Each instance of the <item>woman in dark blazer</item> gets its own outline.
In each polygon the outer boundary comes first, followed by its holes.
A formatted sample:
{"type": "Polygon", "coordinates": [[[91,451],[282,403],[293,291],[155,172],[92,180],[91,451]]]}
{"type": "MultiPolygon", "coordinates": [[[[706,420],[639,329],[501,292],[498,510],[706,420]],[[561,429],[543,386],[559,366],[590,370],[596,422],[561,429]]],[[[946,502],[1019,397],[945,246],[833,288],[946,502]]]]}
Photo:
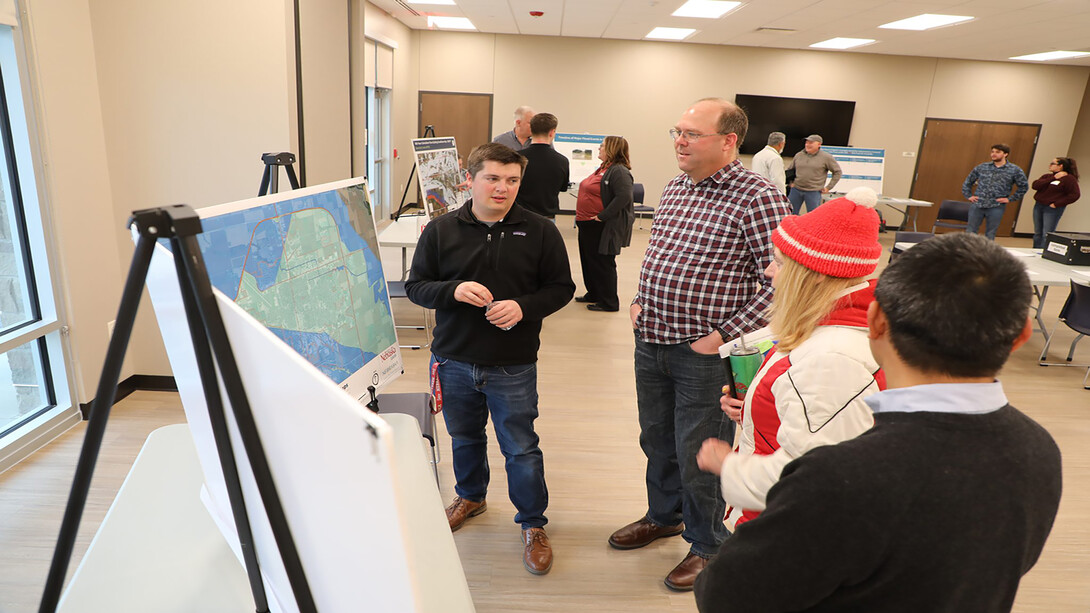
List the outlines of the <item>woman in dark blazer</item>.
{"type": "Polygon", "coordinates": [[[634,221],[633,184],[628,143],[623,137],[607,136],[600,145],[598,156],[602,163],[600,167],[580,184],[576,219],[581,267],[587,292],[575,300],[587,303],[587,309],[594,311],[614,312],[619,310],[616,259],[622,248],[630,245],[634,221]]]}

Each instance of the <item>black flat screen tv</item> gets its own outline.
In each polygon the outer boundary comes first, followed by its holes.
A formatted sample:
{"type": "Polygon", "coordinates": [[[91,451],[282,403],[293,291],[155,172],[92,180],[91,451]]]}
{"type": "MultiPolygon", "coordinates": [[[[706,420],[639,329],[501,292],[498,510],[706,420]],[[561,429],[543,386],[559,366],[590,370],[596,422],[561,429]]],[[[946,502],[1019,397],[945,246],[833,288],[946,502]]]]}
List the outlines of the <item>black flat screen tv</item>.
{"type": "Polygon", "coordinates": [[[752,155],[765,147],[769,133],[777,131],[786,134],[786,146],[782,155],[789,157],[803,149],[805,138],[813,133],[821,135],[825,145],[848,146],[855,106],[855,101],[805,99],[742,94],[736,94],[735,103],[747,112],[749,123],[748,133],[740,148],[740,153],[752,155]]]}

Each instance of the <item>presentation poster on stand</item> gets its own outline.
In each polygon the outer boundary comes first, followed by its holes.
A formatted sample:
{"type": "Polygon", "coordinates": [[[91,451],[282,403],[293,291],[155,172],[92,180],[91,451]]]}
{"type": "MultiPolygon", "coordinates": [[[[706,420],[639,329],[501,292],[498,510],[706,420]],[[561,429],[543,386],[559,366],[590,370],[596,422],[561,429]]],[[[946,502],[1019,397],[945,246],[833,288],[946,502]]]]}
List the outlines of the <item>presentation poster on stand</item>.
{"type": "Polygon", "coordinates": [[[871,188],[878,194],[882,194],[882,190],[884,171],[884,149],[873,149],[852,147],[825,146],[821,148],[832,155],[842,169],[842,177],[833,190],[839,193],[845,193],[856,187],[863,186],[871,188]]]}
{"type": "Polygon", "coordinates": [[[433,219],[447,212],[459,208],[469,197],[469,191],[463,187],[464,174],[459,167],[457,148],[453,137],[411,139],[414,152],[420,189],[424,199],[424,209],[429,219],[433,219]]]}
{"type": "MultiPolygon", "coordinates": [[[[571,191],[572,195],[577,195],[579,183],[597,169],[601,163],[597,156],[599,147],[606,135],[563,133],[557,133],[554,142],[554,149],[569,159],[569,181],[574,184],[571,191]]],[[[563,210],[575,211],[575,197],[561,196],[560,207],[563,210]]]]}

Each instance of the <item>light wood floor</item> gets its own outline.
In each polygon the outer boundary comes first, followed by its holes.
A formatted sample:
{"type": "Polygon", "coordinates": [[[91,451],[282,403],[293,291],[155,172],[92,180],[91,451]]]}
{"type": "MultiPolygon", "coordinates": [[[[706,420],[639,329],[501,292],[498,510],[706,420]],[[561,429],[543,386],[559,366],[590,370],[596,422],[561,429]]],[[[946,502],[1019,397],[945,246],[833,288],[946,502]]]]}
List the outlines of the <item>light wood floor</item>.
{"type": "MultiPolygon", "coordinates": [[[[679,537],[630,552],[614,551],[605,542],[612,530],[641,516],[645,510],[644,459],[639,448],[632,362],[632,338],[626,313],[594,313],[573,302],[545,322],[539,368],[540,416],[538,423],[551,497],[548,529],[557,558],[551,573],[543,578],[530,575],[522,568],[520,535],[506,491],[503,463],[492,436],[490,458],[493,478],[488,511],[467,524],[454,535],[478,611],[624,611],[696,611],[691,594],[673,594],[662,585],[662,578],[688,551],[679,537]]],[[[1084,612],[1090,609],[1090,394],[1080,386],[1085,369],[1037,367],[1035,359],[1043,343],[1039,334],[1013,357],[1002,377],[1010,401],[1045,426],[1058,441],[1064,456],[1064,496],[1056,524],[1041,560],[1023,581],[1013,610],[1021,612],[1084,612]]],[[[82,424],[0,477],[0,612],[11,613],[36,611],[84,430],[82,424]]],[[[76,566],[148,433],[159,426],[184,421],[178,396],[170,393],[139,392],[115,406],[72,566],[76,566]]],[[[648,232],[637,230],[633,245],[619,259],[623,303],[632,295],[648,232]]],[[[405,353],[406,372],[389,391],[425,391],[427,352],[405,353]]],[[[454,496],[449,441],[440,433],[443,500],[454,496]]],[[[559,223],[566,237],[577,283],[580,279],[570,218],[559,223]]],[[[1047,307],[1051,327],[1065,292],[1054,291],[1047,307]]],[[[1054,354],[1065,350],[1073,335],[1064,328],[1054,354]]],[[[1003,243],[1028,247],[1025,239],[1008,239],[1003,243]]],[[[416,317],[418,309],[398,310],[398,315],[416,317]]],[[[1083,345],[1079,357],[1090,362],[1090,349],[1083,345]]],[[[887,247],[893,234],[884,234],[887,247]]]]}

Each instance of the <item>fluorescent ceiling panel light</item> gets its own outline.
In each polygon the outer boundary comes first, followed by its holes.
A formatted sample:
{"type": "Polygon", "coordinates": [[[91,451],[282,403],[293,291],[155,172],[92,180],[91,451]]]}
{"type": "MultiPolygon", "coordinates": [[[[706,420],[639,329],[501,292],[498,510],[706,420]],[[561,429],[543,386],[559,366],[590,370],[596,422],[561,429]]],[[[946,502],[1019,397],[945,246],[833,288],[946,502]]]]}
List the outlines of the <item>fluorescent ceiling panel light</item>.
{"type": "Polygon", "coordinates": [[[1042,61],[1077,58],[1090,55],[1090,52],[1056,51],[1047,52],[1011,57],[1008,59],[1015,60],[1042,61]]]}
{"type": "Polygon", "coordinates": [[[473,30],[477,30],[468,18],[462,17],[438,16],[427,16],[428,28],[436,27],[442,29],[473,30]]]}
{"type": "Polygon", "coordinates": [[[810,45],[811,48],[828,49],[837,49],[842,50],[870,44],[877,41],[874,39],[850,38],[838,37],[810,45]]]}
{"type": "Polygon", "coordinates": [[[692,35],[697,30],[690,28],[682,28],[656,27],[644,37],[648,39],[671,40],[682,40],[692,35]]]}
{"type": "Polygon", "coordinates": [[[407,0],[409,4],[420,5],[455,5],[455,0],[407,0]]]}
{"type": "Polygon", "coordinates": [[[710,19],[719,18],[742,4],[743,2],[719,0],[689,0],[673,13],[672,16],[681,17],[710,18],[710,19]]]}
{"type": "Polygon", "coordinates": [[[913,17],[904,19],[885,24],[879,26],[879,28],[890,29],[921,31],[959,23],[974,19],[972,16],[964,16],[933,14],[923,14],[913,17]]]}

